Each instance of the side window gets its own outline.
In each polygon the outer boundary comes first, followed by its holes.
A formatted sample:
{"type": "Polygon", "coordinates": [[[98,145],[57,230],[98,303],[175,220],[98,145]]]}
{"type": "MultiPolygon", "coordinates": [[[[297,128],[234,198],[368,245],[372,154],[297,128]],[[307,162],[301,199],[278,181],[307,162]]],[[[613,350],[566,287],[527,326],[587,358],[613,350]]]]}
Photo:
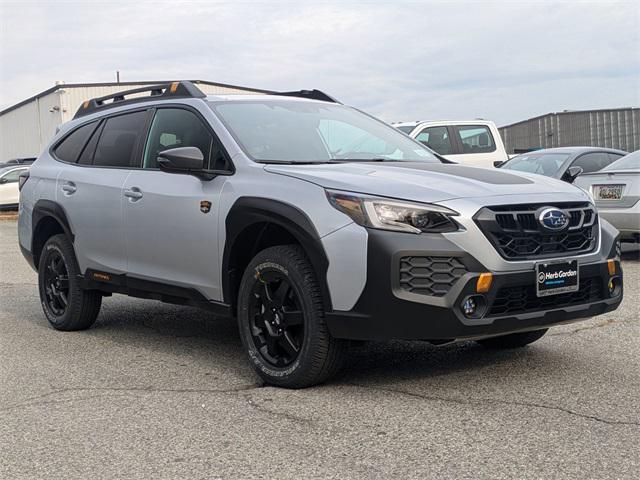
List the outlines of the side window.
{"type": "Polygon", "coordinates": [[[205,161],[205,168],[216,170],[228,170],[229,166],[221,146],[204,124],[193,112],[184,109],[170,108],[160,108],[155,114],[145,148],[143,168],[157,168],[157,156],[161,151],[180,147],[198,147],[203,154],[205,161]]]}
{"type": "Polygon", "coordinates": [[[1,177],[1,183],[5,184],[8,183],[13,183],[18,182],[19,176],[22,172],[26,171],[26,169],[16,169],[18,170],[13,170],[1,177]]]}
{"type": "Polygon", "coordinates": [[[496,147],[494,139],[488,127],[481,125],[468,125],[466,126],[458,126],[456,127],[463,149],[463,153],[467,154],[484,153],[492,152],[496,150],[496,147]]]}
{"type": "Polygon", "coordinates": [[[573,162],[572,166],[578,166],[583,168],[583,173],[588,173],[597,171],[607,166],[610,162],[611,164],[608,154],[604,152],[596,152],[592,153],[588,153],[583,155],[578,158],[573,162]]]}
{"type": "Polygon", "coordinates": [[[90,165],[93,163],[93,159],[97,144],[104,126],[104,121],[94,132],[82,151],[78,160],[78,164],[90,165]]]}
{"type": "Polygon", "coordinates": [[[136,155],[138,143],[143,136],[147,111],[140,111],[111,117],[106,120],[96,147],[93,164],[97,166],[118,167],[136,167],[136,155]]]}
{"type": "Polygon", "coordinates": [[[447,127],[442,126],[440,127],[428,127],[424,129],[417,135],[416,139],[434,151],[442,155],[452,154],[452,146],[447,127]]]}
{"type": "Polygon", "coordinates": [[[609,161],[607,165],[608,165],[620,159],[624,155],[621,155],[613,153],[608,153],[609,161]]]}
{"type": "Polygon", "coordinates": [[[61,160],[66,162],[75,163],[82,150],[98,123],[99,122],[92,122],[75,130],[60,143],[56,147],[54,151],[56,157],[61,160]]]}

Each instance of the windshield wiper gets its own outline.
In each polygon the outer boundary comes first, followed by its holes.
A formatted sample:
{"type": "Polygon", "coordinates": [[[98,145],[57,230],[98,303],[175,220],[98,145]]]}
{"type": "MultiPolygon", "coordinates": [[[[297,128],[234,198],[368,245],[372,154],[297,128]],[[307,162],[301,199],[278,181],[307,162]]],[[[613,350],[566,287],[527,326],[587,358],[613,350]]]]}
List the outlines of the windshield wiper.
{"type": "Polygon", "coordinates": [[[293,165],[304,165],[323,164],[327,164],[332,162],[330,161],[301,161],[279,160],[255,160],[256,163],[265,164],[270,164],[293,165]]]}
{"type": "Polygon", "coordinates": [[[401,160],[392,159],[383,157],[379,157],[375,158],[365,158],[367,159],[353,158],[340,159],[338,158],[329,160],[332,163],[336,163],[359,162],[396,162],[401,160]]]}

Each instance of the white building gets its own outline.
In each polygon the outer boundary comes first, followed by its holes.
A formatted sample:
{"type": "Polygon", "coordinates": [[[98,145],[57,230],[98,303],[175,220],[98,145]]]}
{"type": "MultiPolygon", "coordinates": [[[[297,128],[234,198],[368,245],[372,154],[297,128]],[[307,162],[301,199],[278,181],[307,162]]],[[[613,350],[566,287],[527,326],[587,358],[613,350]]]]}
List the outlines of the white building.
{"type": "MultiPolygon", "coordinates": [[[[148,81],[144,82],[97,83],[67,84],[58,81],[53,87],[0,111],[0,163],[15,158],[37,157],[46,146],[55,133],[57,126],[65,122],[71,120],[82,103],[86,100],[111,94],[121,91],[153,85],[170,83],[170,81],[148,81]]],[[[256,93],[266,93],[268,91],[199,80],[192,80],[205,94],[256,93]]]]}

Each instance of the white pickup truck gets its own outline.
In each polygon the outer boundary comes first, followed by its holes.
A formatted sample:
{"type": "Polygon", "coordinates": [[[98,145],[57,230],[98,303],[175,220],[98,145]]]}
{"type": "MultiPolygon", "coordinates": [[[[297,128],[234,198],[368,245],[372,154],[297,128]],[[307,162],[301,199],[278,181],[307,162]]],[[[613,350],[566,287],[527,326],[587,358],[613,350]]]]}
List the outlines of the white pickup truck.
{"type": "Polygon", "coordinates": [[[391,124],[396,128],[419,141],[448,160],[464,164],[485,167],[494,167],[494,163],[507,161],[508,157],[496,125],[492,121],[482,120],[472,120],[468,121],[432,121],[402,122],[391,124]]]}

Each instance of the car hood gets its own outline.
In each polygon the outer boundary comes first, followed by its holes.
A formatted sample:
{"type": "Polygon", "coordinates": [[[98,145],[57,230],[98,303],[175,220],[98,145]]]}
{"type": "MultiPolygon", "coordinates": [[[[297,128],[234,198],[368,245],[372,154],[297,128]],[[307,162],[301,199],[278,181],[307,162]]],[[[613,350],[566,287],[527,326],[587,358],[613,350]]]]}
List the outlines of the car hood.
{"type": "Polygon", "coordinates": [[[415,201],[436,202],[460,198],[468,198],[503,195],[570,193],[582,192],[588,198],[582,190],[559,180],[534,174],[514,173],[496,169],[474,167],[457,164],[436,164],[416,162],[407,162],[371,163],[345,163],[310,165],[266,165],[265,170],[269,172],[305,180],[326,188],[415,201]]]}

